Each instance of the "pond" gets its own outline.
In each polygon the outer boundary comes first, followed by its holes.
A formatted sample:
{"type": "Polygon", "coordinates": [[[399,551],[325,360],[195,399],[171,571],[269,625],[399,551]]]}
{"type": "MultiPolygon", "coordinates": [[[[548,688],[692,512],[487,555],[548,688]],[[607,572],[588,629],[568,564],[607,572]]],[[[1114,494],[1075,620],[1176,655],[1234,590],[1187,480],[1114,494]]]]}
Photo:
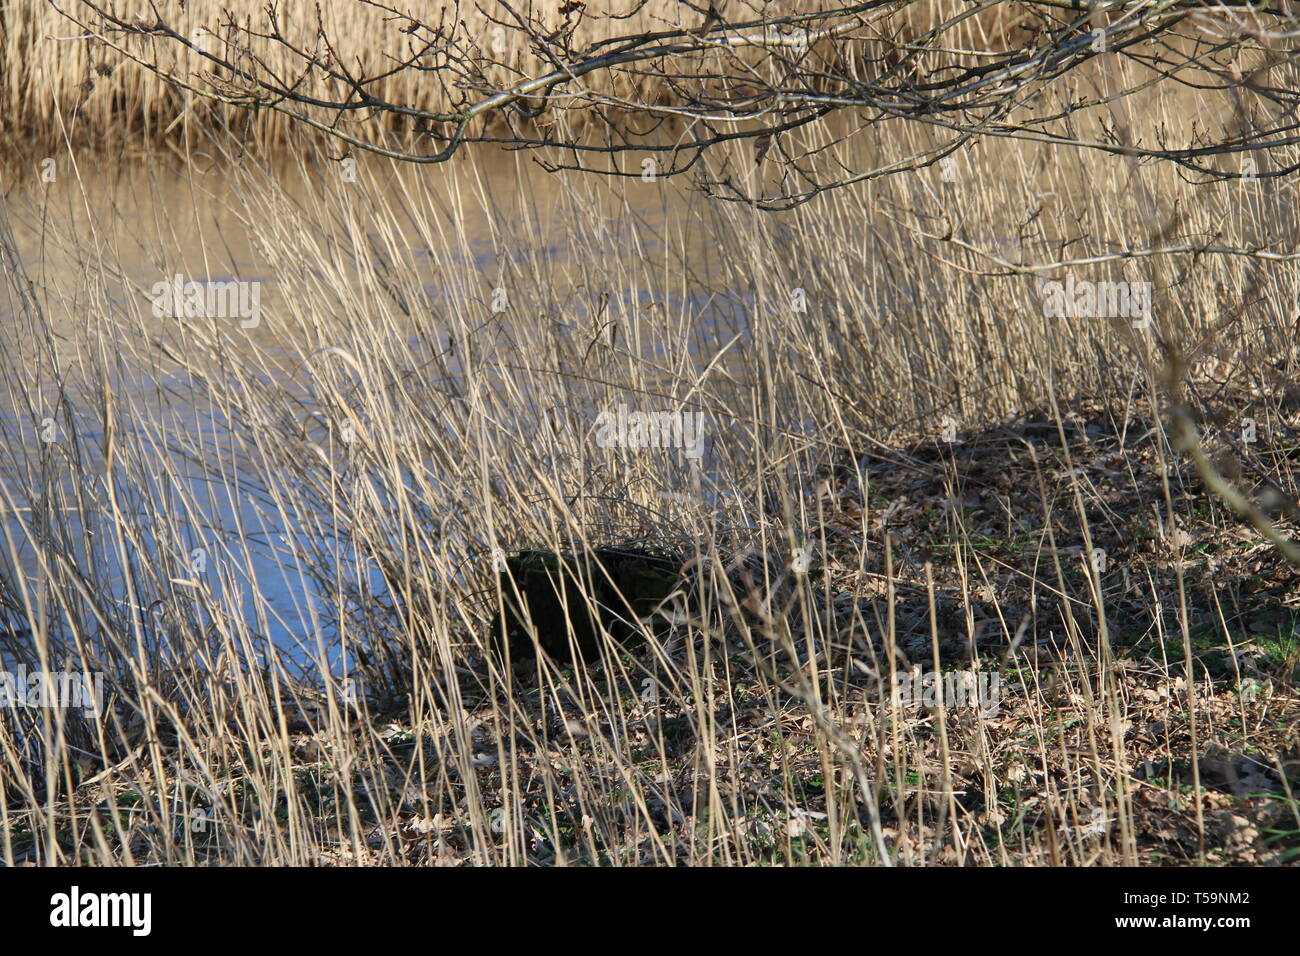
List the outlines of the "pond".
{"type": "MultiPolygon", "coordinates": [[[[353,422],[332,419],[314,363],[322,354],[361,355],[369,350],[331,332],[365,319],[375,304],[348,296],[379,287],[388,297],[368,334],[409,361],[406,371],[459,395],[508,370],[466,366],[467,345],[499,313],[498,339],[535,332],[504,308],[526,276],[565,276],[563,287],[525,293],[548,309],[565,336],[591,335],[582,358],[605,346],[636,353],[636,383],[644,392],[677,393],[684,363],[734,375],[753,291],[709,288],[705,278],[718,272],[717,249],[688,190],[637,179],[564,182],[518,154],[478,152],[469,160],[431,169],[376,165],[355,182],[355,168],[294,162],[216,164],[207,157],[33,160],[21,165],[3,208],[7,260],[0,306],[9,388],[0,409],[0,483],[3,487],[10,624],[20,635],[31,623],[80,635],[102,633],[106,624],[153,635],[155,653],[181,660],[193,648],[162,646],[184,620],[200,631],[229,627],[233,615],[254,656],[274,646],[301,669],[347,670],[347,651],[319,604],[320,555],[350,569],[359,594],[383,594],[384,576],[354,548],[335,515],[284,506],[277,483],[288,478],[240,444],[251,394],[290,410],[274,443],[297,442],[302,455],[334,462],[340,436],[350,442],[353,422]],[[169,592],[203,592],[179,611],[166,599],[134,600],[142,565],[167,565],[157,576],[169,592]],[[76,611],[51,596],[71,579],[90,593],[76,611]],[[640,335],[644,315],[678,329],[675,335],[640,335]],[[487,320],[464,316],[467,298],[486,310],[487,320]],[[114,455],[132,471],[108,478],[114,455]],[[299,251],[310,244],[318,263],[299,251]]],[[[545,404],[529,377],[519,377],[517,402],[545,404]]]]}

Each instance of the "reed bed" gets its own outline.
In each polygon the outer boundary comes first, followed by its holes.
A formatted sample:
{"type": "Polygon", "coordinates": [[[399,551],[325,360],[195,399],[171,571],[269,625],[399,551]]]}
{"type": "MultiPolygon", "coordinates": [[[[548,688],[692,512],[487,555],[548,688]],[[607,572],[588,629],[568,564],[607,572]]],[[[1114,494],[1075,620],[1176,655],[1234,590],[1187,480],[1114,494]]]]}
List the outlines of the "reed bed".
{"type": "MultiPolygon", "coordinates": [[[[83,197],[75,177],[12,199],[6,228],[3,459],[5,657],[9,666],[103,674],[104,713],[21,707],[0,713],[0,854],[6,864],[976,864],[1261,863],[1294,859],[1298,844],[1294,586],[1282,560],[1203,488],[1167,438],[1157,334],[1184,345],[1210,449],[1229,458],[1245,418],[1258,426],[1241,469],[1294,495],[1296,269],[1239,257],[1129,261],[1051,274],[1154,284],[1154,324],[1046,314],[1036,277],[1005,273],[975,248],[1012,260],[1118,249],[1167,221],[1174,235],[1244,243],[1291,229],[1292,184],[1194,186],[1170,171],[996,143],[961,153],[960,163],[836,192],[779,215],[707,199],[670,183],[551,176],[540,189],[520,157],[471,156],[431,175],[364,161],[354,182],[301,149],[286,168],[214,134],[185,180],[236,219],[269,280],[259,325],[231,317],[178,321],[151,315],[151,280],[183,272],[171,234],[203,225],[188,209],[164,209],[157,223],[73,228],[57,211],[83,197]],[[613,650],[601,663],[506,668],[487,651],[489,622],[502,606],[495,554],[613,545],[669,551],[691,562],[691,602],[639,652],[613,650]],[[707,451],[601,446],[597,416],[619,407],[703,416],[707,451]],[[998,676],[996,709],[898,697],[906,674],[998,676]],[[125,263],[124,234],[148,267],[125,263]],[[56,253],[79,268],[45,273],[56,253]]],[[[867,136],[833,147],[846,164],[927,145],[867,136]]],[[[225,273],[223,236],[203,234],[207,277],[225,273]]],[[[1173,123],[1177,105],[1155,93],[1146,116],[1173,123]]],[[[811,129],[800,148],[829,151],[831,130],[811,129]]]]}
{"type": "MultiPolygon", "coordinates": [[[[46,0],[20,0],[7,6],[0,41],[1,132],[15,143],[46,146],[69,138],[103,148],[132,147],[142,139],[195,143],[212,130],[224,129],[266,147],[301,142],[282,113],[211,102],[168,81],[179,80],[197,90],[239,98],[252,86],[213,67],[203,51],[237,64],[249,73],[327,100],[337,100],[344,92],[318,69],[308,69],[308,56],[328,57],[357,77],[373,77],[366,89],[384,102],[442,113],[471,93],[465,76],[433,57],[418,62],[422,69],[392,70],[395,64],[413,56],[437,29],[459,63],[476,63],[483,88],[505,88],[552,66],[533,51],[517,17],[539,25],[545,35],[566,21],[560,3],[456,3],[438,7],[280,0],[272,6],[247,0],[219,5],[188,4],[170,0],[144,7],[112,2],[97,6],[130,23],[160,20],[189,40],[189,48],[167,37],[104,35],[106,42],[91,37],[102,25],[93,8],[79,2],[54,4],[46,0]],[[284,42],[268,37],[278,30],[284,42]]],[[[695,27],[705,19],[700,12],[673,0],[593,0],[583,6],[572,38],[575,50],[610,37],[695,27]]],[[[610,101],[668,102],[677,94],[650,71],[618,70],[587,76],[577,88],[601,94],[610,101]]],[[[920,0],[875,15],[873,34],[897,40],[912,37],[965,8],[953,0],[920,0]]],[[[952,41],[997,45],[1022,41],[1013,12],[995,7],[960,23],[952,41]]],[[[793,13],[814,13],[835,5],[822,0],[794,4],[779,0],[738,0],[722,6],[731,23],[793,13]]],[[[742,75],[764,60],[760,53],[745,51],[708,53],[681,65],[685,74],[742,75]]],[[[391,114],[343,116],[344,128],[411,134],[391,114]]],[[[880,48],[875,40],[855,39],[827,52],[853,76],[858,59],[880,48]]],[[[328,124],[340,117],[304,108],[303,112],[328,124]]]]}

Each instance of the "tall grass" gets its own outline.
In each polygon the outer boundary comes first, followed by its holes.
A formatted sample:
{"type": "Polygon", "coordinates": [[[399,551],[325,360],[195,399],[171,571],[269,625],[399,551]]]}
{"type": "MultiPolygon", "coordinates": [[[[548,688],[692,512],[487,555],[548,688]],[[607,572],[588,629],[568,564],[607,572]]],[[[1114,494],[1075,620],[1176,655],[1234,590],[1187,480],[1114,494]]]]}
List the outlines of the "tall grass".
{"type": "MultiPolygon", "coordinates": [[[[163,209],[160,228],[120,225],[104,210],[83,230],[57,212],[84,197],[74,176],[13,201],[9,218],[41,241],[0,234],[6,294],[3,512],[7,664],[102,672],[109,692],[102,720],[59,709],[7,710],[0,725],[0,848],[5,862],[176,863],[1109,863],[1213,857],[1212,806],[1179,794],[1173,763],[1200,758],[1194,727],[1233,725],[1223,683],[1178,667],[1192,627],[1168,608],[1210,600],[1171,572],[1165,537],[1125,558],[1141,600],[1080,568],[1079,551],[1118,521],[1233,524],[1185,478],[1162,436],[1158,349],[1127,321],[1045,317],[1038,285],[969,250],[983,247],[1010,261],[1126,249],[1174,214],[1179,235],[1245,243],[1289,226],[1290,184],[1194,187],[1170,171],[993,142],[962,154],[959,165],[836,192],[778,216],[704,198],[668,183],[533,176],[519,157],[469,157],[430,175],[363,161],[355,183],[298,152],[287,169],[214,137],[204,148],[222,161],[186,182],[235,217],[275,289],[257,329],[230,319],[160,322],[150,314],[150,281],[184,271],[167,230],[185,230],[189,209],[163,209]],[[508,672],[485,652],[486,626],[502,598],[492,569],[494,549],[574,550],[613,542],[651,544],[694,561],[695,604],[649,651],[590,666],[508,672]],[[1195,803],[1190,840],[1155,849],[1128,723],[1160,689],[1184,702],[1181,717],[1162,704],[1168,790],[1195,803]],[[1120,436],[1117,453],[1066,467],[1025,440],[995,453],[994,471],[1027,453],[1036,489],[970,478],[1004,423],[1038,422],[1063,439],[1099,416],[1120,436]],[[1003,716],[890,701],[891,675],[906,662],[951,669],[955,663],[1007,677],[1003,716]],[[675,451],[598,447],[595,416],[623,404],[645,411],[702,411],[710,444],[698,468],[675,451]],[[1006,538],[1024,549],[990,559],[963,501],[1006,499],[1006,538]],[[1134,501],[1118,505],[1092,483],[1126,471],[1134,501]],[[1113,655],[1121,635],[1157,654],[1139,667],[1113,655]],[[812,545],[817,574],[787,573],[796,550],[812,545]],[[922,541],[897,522],[900,512],[937,533],[922,541]],[[78,268],[44,275],[39,264],[58,255],[78,268]]],[[[1155,281],[1159,335],[1202,348],[1192,369],[1227,389],[1270,388],[1294,371],[1295,269],[1224,256],[1170,265],[1148,259],[1073,270],[1083,277],[1155,281]]],[[[1288,701],[1256,703],[1233,746],[1285,752],[1288,701]]],[[[922,144],[857,138],[835,155],[851,166],[922,144]]],[[[208,275],[225,274],[222,235],[203,236],[208,275]]],[[[1173,100],[1150,99],[1150,122],[1174,122],[1173,100]]],[[[794,148],[827,148],[819,129],[794,148]]],[[[1090,446],[1061,442],[1066,463],[1090,446]]],[[[1277,483],[1295,484],[1279,457],[1277,483]]]]}
{"type": "MultiPolygon", "coordinates": [[[[130,22],[157,15],[198,49],[232,62],[258,78],[327,100],[338,100],[346,92],[317,69],[307,69],[306,56],[326,57],[356,77],[373,77],[366,89],[382,101],[442,113],[469,94],[463,75],[432,56],[420,61],[421,69],[393,70],[394,64],[411,57],[438,31],[459,63],[477,62],[485,83],[505,87],[553,66],[532,50],[525,34],[512,26],[517,16],[538,20],[549,33],[562,26],[561,4],[456,3],[439,8],[282,0],[274,5],[274,20],[266,4],[244,0],[216,6],[164,0],[147,11],[112,2],[101,6],[130,22]],[[417,21],[425,28],[413,34],[403,31],[417,21]],[[278,29],[284,42],[266,38],[278,29]]],[[[6,7],[0,40],[1,130],[16,142],[60,143],[65,137],[112,147],[133,145],[141,137],[194,143],[201,132],[222,127],[264,145],[285,145],[291,131],[283,113],[211,104],[167,81],[171,78],[210,92],[231,93],[237,86],[201,54],[167,38],[109,36],[110,44],[86,39],[99,25],[93,10],[78,2],[54,5],[48,0],[18,0],[6,7]]],[[[575,50],[610,37],[699,26],[701,14],[673,0],[594,0],[586,5],[572,38],[575,50]]],[[[875,35],[906,39],[965,9],[953,0],[920,0],[876,15],[875,35]]],[[[649,72],[621,71],[593,74],[579,86],[617,101],[643,98],[653,102],[673,94],[666,83],[649,72]]],[[[954,42],[1005,43],[1014,16],[997,6],[963,22],[952,35],[954,42]]],[[[780,0],[745,0],[723,5],[729,22],[743,22],[796,12],[814,12],[836,5],[820,0],[795,4],[780,0]]],[[[752,53],[711,52],[683,66],[684,73],[735,75],[755,63],[752,53]]],[[[371,134],[396,116],[342,116],[343,121],[371,134]]],[[[855,40],[838,50],[852,76],[855,62],[871,45],[855,40]]],[[[341,118],[321,112],[323,123],[341,118]]]]}

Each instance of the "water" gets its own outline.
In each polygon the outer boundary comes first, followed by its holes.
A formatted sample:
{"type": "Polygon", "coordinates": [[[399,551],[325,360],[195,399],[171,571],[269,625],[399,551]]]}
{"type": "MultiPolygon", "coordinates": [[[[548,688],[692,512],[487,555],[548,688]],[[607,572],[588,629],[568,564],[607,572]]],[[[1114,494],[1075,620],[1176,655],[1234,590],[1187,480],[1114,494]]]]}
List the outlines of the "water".
{"type": "MultiPolygon", "coordinates": [[[[36,487],[66,503],[56,508],[69,563],[91,574],[96,597],[119,627],[136,615],[164,643],[169,629],[158,606],[137,607],[129,597],[134,561],[162,566],[176,592],[195,594],[182,611],[203,631],[215,624],[210,609],[236,610],[251,636],[250,647],[271,644],[300,668],[321,664],[337,673],[350,666],[321,613],[321,600],[301,556],[305,550],[329,554],[362,593],[384,594],[383,577],[330,531],[328,515],[311,515],[311,527],[286,523],[264,471],[237,460],[237,428],[228,409],[203,400],[208,390],[192,369],[167,357],[189,355],[194,339],[218,338],[235,366],[242,348],[265,359],[258,372],[310,421],[302,455],[323,454],[330,441],[329,416],[313,411],[317,399],[281,335],[286,315],[297,317],[314,306],[287,295],[282,269],[266,252],[283,224],[267,221],[241,197],[239,176],[180,171],[155,164],[90,169],[84,166],[52,183],[27,181],[2,207],[21,268],[7,268],[0,300],[0,325],[15,385],[0,403],[0,484],[17,509],[6,525],[14,543],[0,562],[35,595],[47,573],[30,539],[33,518],[47,512],[31,496],[36,487]],[[158,469],[134,487],[116,487],[120,508],[129,516],[134,501],[174,503],[177,535],[141,526],[134,541],[117,541],[110,516],[69,509],[78,489],[60,455],[85,456],[79,474],[94,475],[100,500],[104,500],[105,426],[96,410],[104,387],[114,398],[118,448],[137,441],[150,448],[158,469]],[[240,283],[257,290],[257,318],[241,312],[219,327],[140,305],[140,296],[175,277],[200,283],[240,283]],[[29,281],[51,334],[45,341],[21,292],[29,281]],[[98,355],[109,378],[101,383],[87,357],[98,355]]],[[[421,229],[443,236],[447,244],[434,255],[420,244],[398,245],[358,207],[353,221],[337,223],[341,232],[360,229],[371,256],[354,266],[416,275],[418,302],[398,290],[413,327],[395,330],[415,352],[430,339],[426,316],[450,315],[457,307],[456,269],[491,276],[530,257],[582,269],[564,235],[572,207],[561,202],[554,178],[512,156],[494,154],[478,158],[472,173],[399,169],[391,175],[422,177],[417,184],[445,221],[421,229]],[[536,221],[541,242],[513,246],[505,230],[521,220],[536,221]]],[[[616,318],[660,308],[667,314],[700,316],[691,348],[710,358],[736,331],[747,293],[720,300],[679,288],[622,290],[565,303],[574,324],[589,320],[597,308],[616,318]]],[[[657,189],[615,191],[605,188],[583,211],[611,241],[608,256],[663,257],[666,233],[686,204],[679,193],[657,189]]],[[[316,194],[311,172],[288,167],[274,171],[290,200],[310,206],[316,194]]],[[[646,360],[668,367],[676,360],[661,342],[637,343],[646,360]]],[[[442,359],[452,382],[465,380],[459,352],[452,349],[442,359]]],[[[100,630],[93,614],[75,624],[83,635],[100,630]]],[[[435,321],[433,340],[445,340],[435,321]]]]}

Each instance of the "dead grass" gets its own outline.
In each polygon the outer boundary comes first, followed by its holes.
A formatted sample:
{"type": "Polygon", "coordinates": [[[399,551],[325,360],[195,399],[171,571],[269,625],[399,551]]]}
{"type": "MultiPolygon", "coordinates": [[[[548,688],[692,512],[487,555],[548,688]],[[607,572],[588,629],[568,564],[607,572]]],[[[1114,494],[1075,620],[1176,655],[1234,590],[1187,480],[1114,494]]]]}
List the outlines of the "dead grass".
{"type": "MultiPolygon", "coordinates": [[[[192,50],[163,38],[107,35],[110,43],[84,40],[97,21],[92,9],[76,1],[56,6],[47,0],[20,0],[7,8],[0,54],[0,131],[16,144],[47,149],[68,140],[109,149],[134,148],[141,138],[193,145],[219,129],[266,147],[299,144],[283,114],[209,103],[167,82],[166,76],[208,92],[232,94],[246,88],[192,50]]],[[[374,77],[366,89],[382,101],[443,113],[469,92],[466,79],[433,57],[422,62],[423,69],[392,71],[394,63],[410,56],[439,29],[462,63],[479,62],[482,83],[503,88],[553,66],[530,49],[526,36],[512,27],[515,15],[536,19],[548,33],[565,22],[557,4],[457,3],[438,9],[352,2],[321,4],[308,0],[279,0],[273,22],[266,4],[244,0],[216,6],[165,0],[152,6],[164,22],[201,49],[235,63],[251,74],[326,100],[338,100],[341,90],[317,69],[307,69],[305,55],[325,56],[360,77],[374,77]],[[286,43],[265,38],[279,28],[286,43]],[[417,21],[426,29],[405,33],[417,21]]],[[[586,4],[574,35],[575,49],[615,36],[698,26],[703,15],[672,0],[594,0],[586,4]]],[[[875,35],[909,39],[966,9],[951,0],[919,0],[873,16],[875,35]]],[[[637,70],[601,73],[583,84],[615,103],[639,98],[660,102],[674,94],[662,80],[637,70]]],[[[996,6],[964,21],[952,34],[952,43],[997,44],[1024,42],[1014,13],[996,6]]],[[[723,6],[730,22],[744,22],[794,11],[808,13],[836,5],[821,0],[792,4],[784,0],[733,0],[723,6]]],[[[707,54],[684,71],[735,76],[753,67],[759,58],[743,52],[707,54]]],[[[306,109],[306,114],[372,134],[396,118],[366,114],[339,117],[306,109]]],[[[853,75],[873,44],[857,40],[840,44],[833,56],[853,75]]],[[[143,12],[120,2],[101,6],[133,23],[143,12]]]]}
{"type": "MultiPolygon", "coordinates": [[[[1294,573],[1206,491],[1166,437],[1158,337],[1184,348],[1205,443],[1243,487],[1295,491],[1295,268],[1234,257],[1169,257],[1053,269],[1052,275],[1153,281],[1158,308],[1149,333],[1122,319],[1048,318],[1032,278],[1003,274],[973,248],[1035,260],[1123,248],[1178,209],[1173,238],[1290,242],[1291,184],[1194,186],[1167,172],[997,145],[964,153],[954,182],[929,169],[771,215],[650,184],[550,178],[544,188],[481,160],[450,165],[438,180],[365,163],[355,184],[306,159],[296,174],[242,155],[186,182],[231,209],[273,284],[259,329],[228,318],[160,322],[150,315],[149,284],[181,270],[174,234],[200,231],[209,275],[227,270],[223,241],[181,207],[125,232],[103,211],[86,227],[55,213],[83,197],[75,177],[11,202],[11,214],[80,268],[57,272],[6,234],[3,443],[5,655],[103,672],[110,697],[102,721],[61,709],[6,710],[0,724],[0,850],[6,863],[639,863],[1150,864],[1291,862],[1298,847],[1294,573]],[[604,665],[506,674],[483,650],[497,596],[492,551],[636,541],[693,555],[698,604],[644,653],[612,653],[604,665]],[[619,406],[706,414],[709,446],[699,470],[673,451],[598,446],[595,414],[619,406]],[[998,710],[893,699],[890,688],[913,669],[1000,677],[998,710]],[[305,657],[267,636],[304,619],[305,657]],[[265,556],[277,557],[288,580],[269,580],[265,556]],[[123,255],[122,235],[144,244],[135,262],[123,255]],[[815,557],[807,574],[792,568],[803,547],[815,557]]],[[[919,144],[872,141],[870,131],[839,154],[847,164],[919,144]]],[[[1157,94],[1149,117],[1173,112],[1157,94]]]]}

